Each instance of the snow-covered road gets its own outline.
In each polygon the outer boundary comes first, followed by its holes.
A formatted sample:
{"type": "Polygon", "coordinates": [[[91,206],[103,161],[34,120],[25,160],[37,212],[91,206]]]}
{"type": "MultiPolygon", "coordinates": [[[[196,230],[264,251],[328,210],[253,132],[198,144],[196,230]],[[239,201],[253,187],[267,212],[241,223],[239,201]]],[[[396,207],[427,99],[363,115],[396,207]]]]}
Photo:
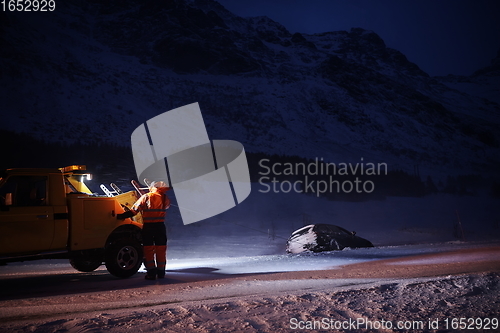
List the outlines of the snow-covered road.
{"type": "MultiPolygon", "coordinates": [[[[117,279],[110,275],[102,268],[92,273],[80,273],[73,270],[69,264],[59,261],[49,261],[11,264],[0,268],[0,281],[2,286],[0,294],[0,327],[11,329],[31,327],[31,331],[52,333],[53,329],[37,330],[43,323],[55,323],[62,318],[88,318],[81,322],[87,322],[98,314],[110,317],[176,308],[181,308],[238,301],[260,302],[268,297],[274,301],[281,297],[296,297],[306,293],[324,296],[325,291],[338,293],[365,290],[403,283],[422,284],[439,281],[457,274],[493,274],[500,272],[500,247],[494,243],[474,243],[455,242],[434,244],[382,247],[313,254],[289,255],[270,255],[222,258],[176,259],[169,260],[167,279],[150,282],[143,279],[144,274],[140,273],[128,279],[117,279]]],[[[480,283],[488,283],[483,279],[498,280],[498,275],[481,277],[480,283]]],[[[248,306],[237,303],[244,311],[248,311],[248,306]]],[[[278,312],[277,305],[266,304],[278,312]]],[[[227,323],[237,324],[234,318],[227,323]]],[[[498,309],[498,303],[493,303],[494,309],[498,309]]],[[[498,287],[491,289],[498,293],[498,287]]]]}
{"type": "MultiPolygon", "coordinates": [[[[316,253],[265,255],[259,255],[232,257],[169,259],[168,266],[167,279],[156,282],[163,284],[178,284],[218,279],[223,279],[274,273],[331,270],[366,262],[400,258],[395,264],[423,264],[430,260],[420,257],[423,255],[435,254],[466,249],[482,249],[494,243],[488,242],[477,243],[455,242],[398,246],[380,247],[316,253]],[[404,257],[419,257],[405,260],[404,257]]],[[[104,266],[91,273],[82,273],[74,270],[66,260],[43,260],[23,263],[11,263],[6,266],[0,267],[0,280],[3,286],[0,293],[0,300],[17,299],[35,296],[50,296],[75,293],[82,294],[89,292],[112,290],[122,290],[148,285],[143,280],[144,266],[140,269],[139,273],[128,279],[118,279],[108,274],[104,266]]],[[[492,254],[483,250],[480,254],[458,255],[444,254],[432,259],[431,263],[468,262],[491,258],[492,254]]]]}

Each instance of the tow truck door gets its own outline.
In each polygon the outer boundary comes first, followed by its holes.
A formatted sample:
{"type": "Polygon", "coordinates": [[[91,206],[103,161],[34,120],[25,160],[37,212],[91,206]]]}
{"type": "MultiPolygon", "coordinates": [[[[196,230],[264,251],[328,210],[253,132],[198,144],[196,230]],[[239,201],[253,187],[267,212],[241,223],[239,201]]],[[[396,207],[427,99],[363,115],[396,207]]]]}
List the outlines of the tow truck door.
{"type": "Polygon", "coordinates": [[[19,254],[32,254],[49,250],[51,246],[54,236],[54,218],[53,209],[47,201],[47,176],[37,176],[13,175],[7,179],[6,183],[0,188],[0,255],[19,254]]]}

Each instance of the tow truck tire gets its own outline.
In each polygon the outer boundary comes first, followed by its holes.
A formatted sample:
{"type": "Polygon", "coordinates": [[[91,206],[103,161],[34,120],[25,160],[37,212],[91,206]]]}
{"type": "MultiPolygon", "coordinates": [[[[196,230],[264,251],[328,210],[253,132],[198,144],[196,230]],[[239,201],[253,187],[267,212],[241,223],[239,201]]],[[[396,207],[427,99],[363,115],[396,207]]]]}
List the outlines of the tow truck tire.
{"type": "Polygon", "coordinates": [[[140,269],[143,259],[143,254],[142,245],[136,239],[130,238],[118,239],[111,243],[106,250],[105,259],[105,265],[110,274],[122,278],[127,278],[133,276],[140,269]]]}
{"type": "Polygon", "coordinates": [[[91,272],[96,270],[96,269],[102,265],[102,260],[97,260],[87,259],[89,260],[81,259],[70,259],[70,263],[73,268],[81,272],[91,272]]]}

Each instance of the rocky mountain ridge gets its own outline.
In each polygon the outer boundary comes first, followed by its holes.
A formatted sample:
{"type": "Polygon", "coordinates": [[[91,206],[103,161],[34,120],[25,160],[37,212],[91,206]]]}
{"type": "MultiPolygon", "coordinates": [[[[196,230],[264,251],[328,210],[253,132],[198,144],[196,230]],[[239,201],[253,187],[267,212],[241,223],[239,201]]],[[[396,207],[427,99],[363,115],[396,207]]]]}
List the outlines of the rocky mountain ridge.
{"type": "Polygon", "coordinates": [[[213,0],[146,1],[139,3],[133,1],[71,0],[60,4],[57,11],[44,15],[20,13],[2,13],[0,19],[0,71],[2,129],[27,133],[49,142],[108,144],[128,145],[131,132],[140,124],[158,114],[192,102],[199,102],[211,139],[231,139],[241,141],[247,151],[317,158],[339,162],[366,160],[387,162],[395,167],[412,167],[417,164],[428,170],[441,173],[495,173],[500,159],[499,144],[500,105],[495,101],[454,88],[445,79],[430,77],[398,51],[387,47],[376,33],[359,28],[318,34],[292,34],[280,24],[265,17],[244,19],[231,13],[213,0]]]}

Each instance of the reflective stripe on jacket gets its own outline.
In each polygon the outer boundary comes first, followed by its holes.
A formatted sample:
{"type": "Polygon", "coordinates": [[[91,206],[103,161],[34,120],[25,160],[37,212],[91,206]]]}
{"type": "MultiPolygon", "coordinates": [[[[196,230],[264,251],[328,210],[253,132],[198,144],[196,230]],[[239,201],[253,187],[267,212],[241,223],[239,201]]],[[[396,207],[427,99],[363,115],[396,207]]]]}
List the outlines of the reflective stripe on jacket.
{"type": "Polygon", "coordinates": [[[133,205],[132,210],[136,211],[141,211],[144,224],[145,223],[149,223],[164,222],[165,217],[166,213],[166,209],[170,206],[170,200],[165,194],[161,194],[157,192],[149,192],[149,193],[142,195],[137,202],[133,205]]]}

